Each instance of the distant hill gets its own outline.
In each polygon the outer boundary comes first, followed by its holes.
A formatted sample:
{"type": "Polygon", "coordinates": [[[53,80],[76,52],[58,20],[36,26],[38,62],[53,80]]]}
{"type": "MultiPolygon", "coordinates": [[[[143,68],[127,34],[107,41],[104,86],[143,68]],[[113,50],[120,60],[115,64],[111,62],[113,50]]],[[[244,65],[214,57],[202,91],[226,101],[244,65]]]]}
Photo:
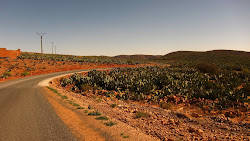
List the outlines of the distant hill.
{"type": "Polygon", "coordinates": [[[210,58],[210,60],[212,56],[216,58],[219,57],[250,57],[250,52],[241,51],[229,50],[214,50],[210,51],[203,52],[189,51],[179,51],[170,53],[156,59],[167,60],[193,60],[194,58],[199,59],[205,59],[205,60],[210,58]],[[209,58],[207,58],[208,56],[209,58]]]}
{"type": "Polygon", "coordinates": [[[170,53],[158,58],[152,60],[158,61],[171,62],[182,62],[191,64],[195,64],[200,62],[204,62],[211,63],[218,65],[229,66],[233,65],[234,66],[238,66],[249,67],[250,69],[250,52],[241,51],[231,50],[214,50],[210,51],[203,52],[187,51],[179,51],[170,53]]]}
{"type": "Polygon", "coordinates": [[[159,55],[144,55],[140,54],[138,55],[120,55],[113,57],[115,58],[124,59],[139,60],[148,60],[155,59],[163,56],[159,55]]]}
{"type": "Polygon", "coordinates": [[[241,51],[233,50],[214,50],[210,51],[207,51],[207,53],[217,54],[232,55],[243,56],[250,57],[250,52],[241,51]]]}

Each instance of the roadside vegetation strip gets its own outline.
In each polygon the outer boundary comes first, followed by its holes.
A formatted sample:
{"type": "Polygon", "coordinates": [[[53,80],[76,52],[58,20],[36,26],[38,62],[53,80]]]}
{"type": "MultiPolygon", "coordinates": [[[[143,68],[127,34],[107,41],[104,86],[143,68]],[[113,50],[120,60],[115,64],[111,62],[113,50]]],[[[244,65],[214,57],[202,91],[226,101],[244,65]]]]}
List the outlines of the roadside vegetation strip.
{"type": "Polygon", "coordinates": [[[60,93],[55,89],[48,86],[47,87],[48,89],[57,94],[60,95],[62,93],[60,93]]]}
{"type": "Polygon", "coordinates": [[[76,107],[80,108],[80,105],[76,103],[72,100],[67,100],[69,104],[70,104],[76,107]]]}
{"type": "MultiPolygon", "coordinates": [[[[107,122],[103,123],[107,126],[112,126],[117,124],[117,122],[109,121],[108,121],[109,119],[107,116],[100,116],[102,115],[99,111],[95,110],[96,111],[92,111],[87,114],[90,116],[99,116],[94,119],[99,120],[101,120],[104,121],[102,120],[107,121],[109,122],[107,122]]],[[[85,110],[85,114],[86,113],[89,111],[85,110]]]]}
{"type": "Polygon", "coordinates": [[[56,96],[60,96],[62,100],[63,99],[67,99],[69,98],[65,95],[61,95],[61,93],[60,93],[55,89],[48,86],[47,87],[48,89],[54,93],[58,95],[56,96]]]}
{"type": "MultiPolygon", "coordinates": [[[[67,99],[68,99],[68,96],[64,95],[60,95],[62,94],[60,93],[55,89],[48,86],[46,86],[49,90],[56,94],[58,95],[56,96],[60,96],[62,100],[67,99]]],[[[67,100],[67,102],[73,106],[77,107],[75,108],[78,109],[85,109],[82,107],[78,104],[74,102],[72,101],[74,100],[67,100]]]]}

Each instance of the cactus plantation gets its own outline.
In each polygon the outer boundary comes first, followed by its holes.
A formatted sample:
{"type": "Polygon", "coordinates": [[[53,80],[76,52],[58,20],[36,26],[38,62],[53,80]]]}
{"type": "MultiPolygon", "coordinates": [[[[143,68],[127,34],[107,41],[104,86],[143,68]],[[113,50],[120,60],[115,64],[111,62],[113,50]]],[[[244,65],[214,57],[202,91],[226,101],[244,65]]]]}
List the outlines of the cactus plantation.
{"type": "Polygon", "coordinates": [[[108,90],[104,93],[100,92],[99,94],[111,97],[113,91],[115,93],[115,97],[120,100],[129,100],[149,102],[149,103],[158,104],[163,101],[168,101],[170,96],[178,96],[182,97],[183,101],[187,100],[192,101],[195,99],[200,100],[197,104],[202,107],[208,106],[208,110],[212,107],[220,110],[232,107],[244,109],[244,103],[249,101],[249,97],[250,75],[243,72],[222,72],[215,74],[203,73],[194,68],[184,68],[170,67],[162,68],[154,66],[154,67],[125,68],[115,68],[108,71],[99,71],[95,70],[88,72],[88,75],[75,74],[61,81],[61,86],[66,87],[64,86],[71,85],[71,90],[81,93],[87,90],[86,87],[87,85],[89,90],[93,88],[101,90],[108,90]]]}

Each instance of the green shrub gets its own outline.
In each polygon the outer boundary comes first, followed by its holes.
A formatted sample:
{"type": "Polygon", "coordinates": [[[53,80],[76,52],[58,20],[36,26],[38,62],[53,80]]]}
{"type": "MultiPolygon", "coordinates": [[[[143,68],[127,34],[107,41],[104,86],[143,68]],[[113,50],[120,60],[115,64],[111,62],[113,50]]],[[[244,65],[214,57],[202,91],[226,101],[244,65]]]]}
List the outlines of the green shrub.
{"type": "Polygon", "coordinates": [[[123,136],[123,138],[129,138],[129,136],[123,136]]]}
{"type": "Polygon", "coordinates": [[[30,73],[26,71],[22,73],[21,76],[26,76],[30,74],[30,73]]]}
{"type": "Polygon", "coordinates": [[[149,117],[149,114],[148,113],[144,113],[144,112],[139,111],[137,112],[135,117],[138,118],[144,117],[145,118],[149,117]]]}
{"type": "Polygon", "coordinates": [[[48,86],[47,87],[48,89],[53,92],[60,95],[60,94],[57,90],[52,88],[48,86]]]}
{"type": "Polygon", "coordinates": [[[199,63],[196,67],[198,70],[204,73],[208,73],[215,74],[219,71],[218,70],[217,66],[213,65],[214,64],[204,63],[199,63]]]}
{"type": "Polygon", "coordinates": [[[111,104],[111,105],[109,106],[113,108],[117,106],[117,104],[111,104]]]}
{"type": "Polygon", "coordinates": [[[66,79],[64,78],[60,78],[59,81],[62,82],[66,79]]]}
{"type": "Polygon", "coordinates": [[[93,89],[94,88],[87,84],[82,84],[80,89],[81,91],[85,91],[93,89]]]}
{"type": "Polygon", "coordinates": [[[79,104],[72,102],[74,101],[68,100],[69,104],[74,105],[72,106],[79,107],[80,105],[79,104]]]}
{"type": "MultiPolygon", "coordinates": [[[[246,85],[248,84],[244,85],[243,84],[243,89],[242,89],[246,96],[250,97],[250,84],[246,85]]],[[[248,101],[250,101],[250,99],[247,98],[248,101]]]]}
{"type": "Polygon", "coordinates": [[[11,72],[4,72],[1,76],[1,78],[7,78],[12,76],[11,72]]]}
{"type": "Polygon", "coordinates": [[[101,113],[97,111],[92,111],[94,112],[89,112],[88,115],[93,116],[100,116],[101,114],[101,113]]]}
{"type": "Polygon", "coordinates": [[[160,105],[161,108],[165,109],[172,110],[173,106],[172,108],[172,103],[166,102],[161,102],[160,105]]]}
{"type": "Polygon", "coordinates": [[[241,66],[237,65],[236,65],[232,67],[232,70],[238,71],[242,71],[243,68],[241,66]]]}
{"type": "Polygon", "coordinates": [[[69,98],[65,95],[61,96],[62,99],[67,99],[69,98]]]}
{"type": "Polygon", "coordinates": [[[81,106],[79,104],[72,102],[72,105],[77,107],[81,106]]]}
{"type": "Polygon", "coordinates": [[[133,64],[133,60],[127,60],[127,64],[133,64]]]}
{"type": "Polygon", "coordinates": [[[246,68],[245,68],[241,70],[243,71],[242,72],[246,73],[250,73],[250,70],[246,68]]]}
{"type": "Polygon", "coordinates": [[[102,102],[102,100],[103,99],[99,98],[95,101],[98,102],[102,102]]]}
{"type": "Polygon", "coordinates": [[[75,109],[84,109],[84,108],[80,106],[75,109]]]}
{"type": "Polygon", "coordinates": [[[109,118],[105,116],[101,116],[96,118],[98,120],[108,120],[109,118]]]}
{"type": "Polygon", "coordinates": [[[26,67],[26,71],[31,71],[32,69],[30,67],[26,67]]]}
{"type": "Polygon", "coordinates": [[[121,138],[129,138],[129,136],[125,135],[124,134],[124,133],[119,134],[123,137],[121,138]]]}
{"type": "Polygon", "coordinates": [[[103,123],[107,126],[112,126],[118,124],[116,122],[110,121],[105,123],[103,123]]]}

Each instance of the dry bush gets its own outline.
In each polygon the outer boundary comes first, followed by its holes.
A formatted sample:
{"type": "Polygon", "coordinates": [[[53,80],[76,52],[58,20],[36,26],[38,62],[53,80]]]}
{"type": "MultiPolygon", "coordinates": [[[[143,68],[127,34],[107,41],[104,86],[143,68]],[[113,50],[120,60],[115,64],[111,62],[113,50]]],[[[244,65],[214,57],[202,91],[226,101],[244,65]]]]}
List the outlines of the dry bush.
{"type": "Polygon", "coordinates": [[[118,104],[111,104],[110,107],[115,108],[117,105],[118,104]]]}
{"type": "Polygon", "coordinates": [[[135,117],[138,118],[144,117],[145,118],[149,117],[149,114],[147,113],[141,112],[143,111],[139,111],[137,112],[135,117]]]}
{"type": "Polygon", "coordinates": [[[93,89],[94,88],[87,84],[82,84],[80,89],[81,91],[85,91],[93,89]]]}
{"type": "Polygon", "coordinates": [[[4,72],[1,76],[1,78],[5,78],[5,79],[12,76],[11,72],[4,72]]]}
{"type": "Polygon", "coordinates": [[[171,110],[173,109],[172,104],[173,103],[167,102],[161,102],[160,105],[161,108],[171,110]]]}
{"type": "Polygon", "coordinates": [[[204,73],[210,73],[215,74],[219,71],[218,70],[217,66],[212,64],[206,63],[199,63],[196,67],[198,70],[204,73]]]}

